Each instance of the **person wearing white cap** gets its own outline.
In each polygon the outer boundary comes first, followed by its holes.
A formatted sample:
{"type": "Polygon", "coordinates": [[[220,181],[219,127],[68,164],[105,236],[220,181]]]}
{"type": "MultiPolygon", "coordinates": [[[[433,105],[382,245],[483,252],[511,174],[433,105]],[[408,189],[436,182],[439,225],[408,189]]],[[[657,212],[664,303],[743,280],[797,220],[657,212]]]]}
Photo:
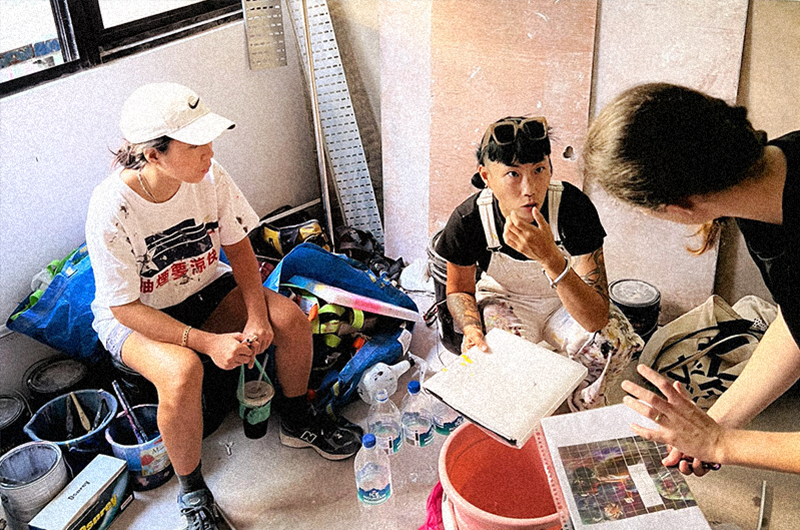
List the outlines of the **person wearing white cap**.
{"type": "Polygon", "coordinates": [[[312,447],[325,458],[334,460],[347,458],[359,450],[358,433],[335,424],[324,414],[316,414],[305,397],[313,358],[310,322],[295,303],[263,286],[248,234],[260,220],[231,178],[213,156],[212,142],[225,131],[234,127],[233,122],[210,111],[204,100],[190,89],[175,83],[153,83],[135,89],[123,106],[120,124],[125,142],[115,155],[115,169],[93,192],[87,217],[86,238],[96,282],[93,325],[117,369],[142,375],[155,385],[158,395],[158,427],[180,483],[178,502],[186,529],[211,530],[228,528],[201,474],[200,457],[203,431],[202,390],[205,358],[224,371],[254,363],[255,356],[274,344],[276,372],[285,398],[281,414],[281,442],[292,447],[312,447]],[[231,266],[219,260],[223,249],[231,266]]]}

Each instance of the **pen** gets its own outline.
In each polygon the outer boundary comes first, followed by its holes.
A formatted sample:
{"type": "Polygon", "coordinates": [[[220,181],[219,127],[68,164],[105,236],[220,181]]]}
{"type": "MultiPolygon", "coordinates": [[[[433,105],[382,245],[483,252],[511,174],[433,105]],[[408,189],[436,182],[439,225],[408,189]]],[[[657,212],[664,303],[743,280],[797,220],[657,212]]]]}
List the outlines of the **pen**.
{"type": "MultiPolygon", "coordinates": [[[[721,469],[721,464],[717,463],[707,462],[703,461],[701,464],[704,470],[713,470],[715,471],[721,469]]],[[[690,457],[685,456],[680,459],[691,464],[694,459],[690,457]]]]}

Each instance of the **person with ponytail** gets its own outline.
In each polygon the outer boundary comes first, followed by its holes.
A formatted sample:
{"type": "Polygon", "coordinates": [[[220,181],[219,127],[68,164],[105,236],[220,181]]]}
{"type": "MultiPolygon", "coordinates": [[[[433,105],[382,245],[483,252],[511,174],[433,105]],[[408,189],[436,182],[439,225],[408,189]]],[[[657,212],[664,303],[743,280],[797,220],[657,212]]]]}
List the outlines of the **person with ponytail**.
{"type": "Polygon", "coordinates": [[[484,351],[488,349],[484,336],[491,328],[501,328],[536,343],[546,341],[556,350],[586,365],[590,373],[567,402],[572,411],[605,405],[605,392],[644,343],[621,312],[609,302],[608,285],[603,255],[603,242],[606,235],[594,206],[586,195],[569,183],[552,180],[550,131],[544,117],[507,117],[489,125],[476,152],[477,170],[471,184],[482,190],[468,197],[451,215],[437,242],[436,252],[447,261],[447,307],[464,336],[462,350],[477,347],[484,351]]]}
{"type": "Polygon", "coordinates": [[[305,315],[293,301],[263,286],[256,258],[247,234],[258,226],[259,218],[229,174],[215,158],[212,143],[235,123],[211,111],[205,100],[186,86],[165,82],[144,85],[134,90],[123,105],[120,126],[125,141],[115,155],[115,169],[95,188],[90,201],[86,224],[86,239],[95,280],[94,327],[114,366],[124,374],[141,375],[155,386],[158,396],[157,425],[179,482],[178,503],[184,530],[224,530],[230,528],[203,477],[200,463],[203,431],[203,379],[210,370],[225,370],[254,365],[255,357],[274,344],[275,369],[282,393],[280,431],[281,443],[294,448],[310,447],[326,459],[339,460],[353,456],[360,446],[358,432],[338,426],[326,413],[317,413],[306,398],[313,357],[311,327],[305,315]]]}
{"type": "Polygon", "coordinates": [[[701,225],[701,233],[707,235],[700,250],[712,248],[721,221],[734,220],[780,311],[771,325],[739,377],[705,414],[689,399],[679,383],[668,380],[647,367],[639,366],[639,373],[661,390],[661,397],[627,380],[622,387],[633,396],[624,398],[627,405],[658,423],[655,429],[632,425],[635,434],[671,445],[665,465],[678,465],[681,472],[705,475],[710,463],[731,464],[800,472],[800,433],[768,433],[743,430],[747,423],[800,379],[800,207],[800,130],[767,141],[765,132],[756,130],[747,118],[747,110],[690,88],[664,83],[653,83],[633,87],[614,98],[591,124],[583,153],[586,181],[598,183],[612,196],[655,217],[683,224],[701,225]]]}

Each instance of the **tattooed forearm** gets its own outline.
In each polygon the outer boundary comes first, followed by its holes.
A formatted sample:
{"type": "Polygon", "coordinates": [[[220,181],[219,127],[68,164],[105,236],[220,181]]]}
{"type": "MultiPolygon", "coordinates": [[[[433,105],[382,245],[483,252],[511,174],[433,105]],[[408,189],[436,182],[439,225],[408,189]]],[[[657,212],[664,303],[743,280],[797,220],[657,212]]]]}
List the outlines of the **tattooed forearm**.
{"type": "Polygon", "coordinates": [[[474,296],[470,294],[462,292],[452,293],[447,295],[447,306],[456,324],[463,330],[470,326],[477,326],[478,329],[482,329],[482,324],[476,300],[474,296]]]}
{"type": "Polygon", "coordinates": [[[602,247],[593,252],[588,258],[588,260],[595,264],[595,267],[587,273],[581,277],[584,282],[595,289],[602,297],[605,301],[609,301],[607,278],[605,272],[604,257],[602,247]]]}

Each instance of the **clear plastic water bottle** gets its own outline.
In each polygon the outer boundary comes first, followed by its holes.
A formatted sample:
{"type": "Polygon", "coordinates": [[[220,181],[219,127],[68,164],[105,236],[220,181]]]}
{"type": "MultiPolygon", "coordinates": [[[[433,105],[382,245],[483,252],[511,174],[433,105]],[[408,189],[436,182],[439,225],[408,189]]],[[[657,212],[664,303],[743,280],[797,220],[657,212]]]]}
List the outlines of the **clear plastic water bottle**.
{"type": "Polygon", "coordinates": [[[362,447],[356,455],[354,465],[358,499],[365,505],[377,505],[385,502],[392,496],[392,484],[391,471],[388,456],[376,446],[376,440],[374,434],[368,433],[362,437],[362,447]]]}
{"type": "Polygon", "coordinates": [[[436,456],[432,446],[434,439],[434,431],[431,412],[431,404],[428,396],[420,391],[420,384],[418,380],[413,380],[408,383],[408,393],[404,398],[401,409],[401,416],[403,427],[405,449],[403,461],[403,470],[406,477],[411,483],[429,483],[435,476],[435,464],[436,456]]]}
{"type": "Polygon", "coordinates": [[[441,435],[447,436],[463,422],[463,416],[443,402],[437,399],[431,399],[432,405],[432,416],[435,432],[441,435]]]}
{"type": "Polygon", "coordinates": [[[393,455],[397,453],[402,446],[403,440],[403,431],[400,411],[393,402],[389,399],[387,389],[382,388],[377,390],[375,397],[375,401],[370,407],[367,418],[367,431],[375,436],[377,444],[387,455],[393,455]]]}

